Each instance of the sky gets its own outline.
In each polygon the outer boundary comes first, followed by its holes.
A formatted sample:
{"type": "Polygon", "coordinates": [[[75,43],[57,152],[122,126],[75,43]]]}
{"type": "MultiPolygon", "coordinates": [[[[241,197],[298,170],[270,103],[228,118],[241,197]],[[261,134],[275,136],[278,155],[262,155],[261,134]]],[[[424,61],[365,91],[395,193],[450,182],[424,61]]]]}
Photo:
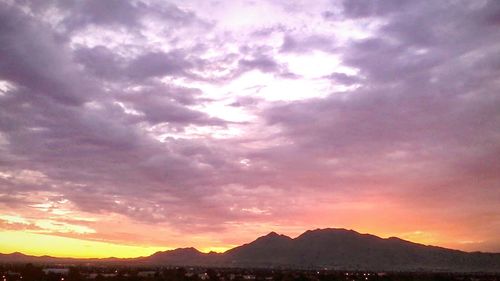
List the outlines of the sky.
{"type": "Polygon", "coordinates": [[[79,257],[130,257],[148,255],[156,251],[192,246],[202,251],[223,251],[273,231],[294,237],[307,230],[319,228],[345,228],[386,237],[395,236],[415,242],[471,251],[500,252],[500,19],[500,1],[477,1],[245,0],[128,1],[0,0],[0,253],[22,252],[26,254],[79,257]]]}

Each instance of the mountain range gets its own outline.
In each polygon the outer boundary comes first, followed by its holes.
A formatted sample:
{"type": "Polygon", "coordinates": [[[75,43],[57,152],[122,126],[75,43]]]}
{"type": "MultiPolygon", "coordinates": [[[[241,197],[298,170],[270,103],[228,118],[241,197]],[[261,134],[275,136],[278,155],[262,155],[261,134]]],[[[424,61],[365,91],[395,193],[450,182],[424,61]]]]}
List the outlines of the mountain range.
{"type": "Polygon", "coordinates": [[[476,252],[472,253],[415,243],[393,237],[384,239],[370,234],[361,234],[352,230],[327,228],[307,231],[296,238],[292,238],[272,232],[265,236],[259,237],[255,241],[231,249],[223,253],[203,253],[194,248],[183,248],[155,253],[151,256],[126,259],[113,258],[101,259],[86,259],[56,258],[47,256],[37,257],[18,253],[8,254],[0,254],[0,262],[65,263],[116,263],[132,265],[164,265],[187,266],[240,267],[265,268],[286,268],[317,269],[322,268],[346,270],[423,271],[485,272],[500,272],[500,253],[486,253],[476,252]]]}

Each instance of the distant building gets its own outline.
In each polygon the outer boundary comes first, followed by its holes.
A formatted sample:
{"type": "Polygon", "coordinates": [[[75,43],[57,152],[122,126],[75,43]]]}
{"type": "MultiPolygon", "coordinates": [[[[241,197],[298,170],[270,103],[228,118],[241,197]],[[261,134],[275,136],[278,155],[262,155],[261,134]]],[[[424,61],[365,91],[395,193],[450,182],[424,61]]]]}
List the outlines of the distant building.
{"type": "Polygon", "coordinates": [[[6,276],[9,276],[11,278],[13,277],[17,279],[22,279],[22,277],[20,273],[9,270],[10,271],[5,272],[3,276],[2,277],[3,281],[4,281],[6,280],[6,276]]]}
{"type": "Polygon", "coordinates": [[[154,277],[156,273],[156,271],[141,271],[137,273],[137,276],[140,277],[154,277]]]}
{"type": "Polygon", "coordinates": [[[209,275],[206,273],[202,273],[198,274],[198,277],[202,280],[207,280],[209,279],[209,275]]]}
{"type": "Polygon", "coordinates": [[[115,277],[119,274],[115,273],[91,273],[87,275],[87,278],[90,279],[96,279],[96,277],[100,275],[100,276],[108,278],[109,277],[115,277]]]}
{"type": "Polygon", "coordinates": [[[43,271],[45,274],[53,273],[54,274],[68,275],[69,271],[69,268],[47,268],[43,269],[43,271]]]}

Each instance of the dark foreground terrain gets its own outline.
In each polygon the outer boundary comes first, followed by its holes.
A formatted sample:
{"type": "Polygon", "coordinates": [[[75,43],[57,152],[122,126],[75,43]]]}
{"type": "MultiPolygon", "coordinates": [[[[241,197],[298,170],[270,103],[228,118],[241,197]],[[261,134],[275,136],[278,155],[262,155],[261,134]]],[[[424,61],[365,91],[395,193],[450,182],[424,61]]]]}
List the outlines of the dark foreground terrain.
{"type": "Polygon", "coordinates": [[[400,281],[411,280],[420,281],[429,280],[443,281],[447,280],[474,281],[500,281],[500,274],[488,273],[447,273],[425,272],[382,272],[360,271],[312,270],[259,269],[223,268],[179,267],[107,267],[85,266],[42,266],[30,264],[15,264],[7,265],[0,265],[1,281],[81,281],[85,280],[134,281],[249,281],[330,281],[343,280],[347,281],[390,280],[396,280],[400,281]]]}

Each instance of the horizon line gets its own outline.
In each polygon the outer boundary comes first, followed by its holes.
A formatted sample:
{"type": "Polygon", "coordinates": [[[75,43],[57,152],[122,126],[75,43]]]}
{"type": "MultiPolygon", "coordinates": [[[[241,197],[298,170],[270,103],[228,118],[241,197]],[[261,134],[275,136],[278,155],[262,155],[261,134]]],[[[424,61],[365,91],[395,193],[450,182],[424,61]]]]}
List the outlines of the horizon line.
{"type": "MultiPolygon", "coordinates": [[[[107,256],[109,257],[87,257],[69,256],[65,256],[42,254],[29,254],[19,251],[15,251],[8,253],[0,252],[0,255],[9,255],[20,254],[28,257],[43,258],[71,259],[80,260],[94,260],[117,259],[125,260],[130,259],[146,258],[158,253],[167,252],[184,249],[193,249],[200,253],[207,254],[214,253],[219,254],[223,254],[230,250],[253,242],[260,238],[265,237],[273,233],[280,236],[284,236],[294,240],[308,232],[330,230],[340,230],[357,233],[356,234],[373,236],[377,238],[385,240],[394,239],[399,239],[406,242],[431,247],[436,247],[449,250],[459,251],[465,253],[475,253],[496,254],[500,254],[500,252],[467,251],[451,248],[429,244],[425,244],[401,238],[396,236],[384,237],[369,233],[365,233],[359,232],[353,229],[328,227],[330,228],[318,228],[306,230],[295,237],[291,237],[287,235],[279,233],[275,231],[271,231],[264,235],[259,236],[249,242],[229,248],[223,251],[218,251],[212,250],[208,251],[204,251],[192,246],[171,248],[154,252],[148,255],[144,255],[125,257],[107,256]]],[[[212,247],[207,247],[208,249],[212,249],[212,247]]]]}

